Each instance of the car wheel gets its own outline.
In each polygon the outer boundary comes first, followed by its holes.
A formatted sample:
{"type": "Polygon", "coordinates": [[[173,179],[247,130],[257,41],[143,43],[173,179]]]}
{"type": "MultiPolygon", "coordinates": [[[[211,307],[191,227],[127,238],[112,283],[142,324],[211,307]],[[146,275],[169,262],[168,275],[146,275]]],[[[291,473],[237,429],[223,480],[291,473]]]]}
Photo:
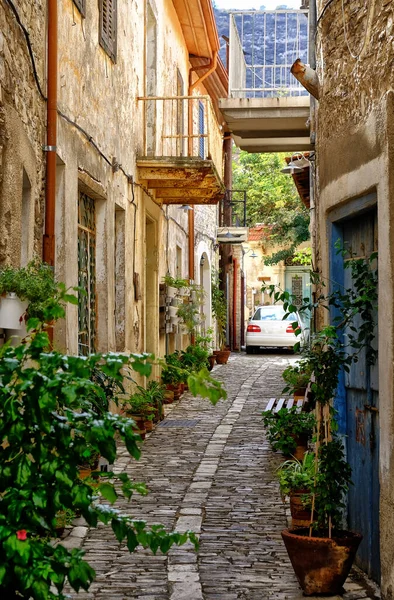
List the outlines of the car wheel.
{"type": "Polygon", "coordinates": [[[254,353],[254,347],[250,346],[246,346],[246,354],[250,354],[254,353]]]}

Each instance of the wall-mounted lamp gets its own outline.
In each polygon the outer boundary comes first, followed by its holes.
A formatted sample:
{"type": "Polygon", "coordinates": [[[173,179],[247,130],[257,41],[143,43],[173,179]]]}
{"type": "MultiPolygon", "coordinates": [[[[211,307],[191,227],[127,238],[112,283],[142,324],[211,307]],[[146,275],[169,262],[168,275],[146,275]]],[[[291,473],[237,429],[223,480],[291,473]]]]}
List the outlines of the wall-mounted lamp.
{"type": "Polygon", "coordinates": [[[258,255],[259,254],[255,253],[254,249],[251,248],[243,252],[243,256],[245,256],[249,253],[251,252],[250,257],[250,258],[254,259],[258,257],[258,255]]]}
{"type": "Polygon", "coordinates": [[[204,266],[205,262],[206,259],[204,255],[202,255],[200,259],[200,266],[204,266]]]}
{"type": "MultiPolygon", "coordinates": [[[[302,172],[306,166],[311,166],[311,160],[307,158],[302,152],[297,152],[292,155],[289,163],[284,168],[280,170],[280,173],[293,175],[302,172]]],[[[312,159],[312,156],[309,157],[312,159]]]]}
{"type": "Polygon", "coordinates": [[[178,206],[178,207],[179,210],[183,210],[185,213],[194,209],[189,205],[185,204],[184,205],[178,206]]]}

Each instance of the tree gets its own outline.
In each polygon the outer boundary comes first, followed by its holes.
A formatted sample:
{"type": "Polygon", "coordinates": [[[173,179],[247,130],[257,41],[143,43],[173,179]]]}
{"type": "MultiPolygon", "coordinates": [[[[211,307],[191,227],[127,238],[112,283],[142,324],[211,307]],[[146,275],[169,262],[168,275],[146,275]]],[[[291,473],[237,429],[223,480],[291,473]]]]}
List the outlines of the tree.
{"type": "Polygon", "coordinates": [[[276,245],[284,246],[284,249],[265,260],[266,264],[273,264],[292,255],[299,244],[309,239],[309,211],[300,200],[292,178],[280,172],[284,164],[284,154],[278,153],[252,154],[242,151],[235,157],[233,165],[233,189],[247,189],[247,226],[252,227],[258,223],[267,224],[267,235],[270,242],[276,245]]]}

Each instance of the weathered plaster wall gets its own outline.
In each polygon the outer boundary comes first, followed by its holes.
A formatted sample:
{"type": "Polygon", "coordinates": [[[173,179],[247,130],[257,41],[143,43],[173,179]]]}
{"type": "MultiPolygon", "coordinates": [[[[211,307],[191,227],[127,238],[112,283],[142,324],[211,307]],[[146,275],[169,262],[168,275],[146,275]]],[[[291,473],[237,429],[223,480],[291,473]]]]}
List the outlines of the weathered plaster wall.
{"type": "MultiPolygon", "coordinates": [[[[77,206],[78,188],[83,188],[96,199],[98,234],[97,239],[97,278],[99,337],[97,346],[101,350],[119,350],[117,331],[121,326],[116,312],[119,305],[119,285],[114,268],[116,250],[114,246],[116,213],[124,210],[124,281],[120,282],[124,295],[125,326],[123,335],[126,350],[149,350],[162,355],[165,351],[165,336],[159,335],[158,320],[159,284],[166,273],[188,277],[188,216],[176,206],[160,207],[154,202],[154,191],[146,191],[146,181],[140,181],[136,162],[137,156],[144,154],[144,123],[143,102],[137,99],[147,93],[145,43],[146,1],[138,0],[118,4],[118,42],[116,64],[111,60],[99,44],[99,15],[97,3],[87,3],[86,19],[81,17],[71,0],[62,0],[59,27],[59,108],[66,118],[59,116],[59,170],[62,174],[58,188],[58,213],[65,218],[57,221],[57,274],[68,285],[75,285],[77,278],[77,206]],[[141,298],[134,298],[134,272],[139,278],[141,298]],[[121,168],[112,169],[111,162],[119,163],[121,168]],[[91,135],[97,147],[87,141],[91,135]],[[74,124],[86,131],[85,136],[74,124]]],[[[171,0],[148,3],[156,21],[157,82],[155,92],[157,96],[175,96],[177,92],[177,73],[181,74],[186,96],[190,64],[180,25],[171,0]]],[[[77,310],[70,306],[66,326],[58,330],[58,343],[62,343],[71,351],[76,352],[77,310]]],[[[196,232],[202,227],[203,235],[216,209],[203,208],[211,217],[196,223],[196,232]]],[[[162,122],[159,108],[156,126],[159,135],[162,122]]],[[[172,335],[172,348],[178,343],[172,335]]],[[[201,85],[200,93],[207,93],[201,85]]]]}
{"type": "MultiPolygon", "coordinates": [[[[11,264],[17,266],[33,257],[33,251],[41,254],[42,240],[42,226],[45,160],[42,147],[45,142],[45,129],[46,105],[40,95],[33,77],[32,64],[23,32],[6,2],[0,5],[0,264],[11,264]],[[22,204],[25,206],[22,220],[22,204]]],[[[29,31],[38,76],[42,89],[45,94],[45,48],[46,2],[39,0],[33,3],[28,0],[21,0],[17,6],[18,13],[23,24],[29,31]]]]}
{"type": "MultiPolygon", "coordinates": [[[[394,468],[393,437],[394,433],[393,396],[393,341],[394,337],[392,312],[393,284],[393,237],[392,232],[394,217],[391,200],[394,190],[392,167],[394,157],[393,104],[393,73],[394,51],[393,3],[387,0],[377,0],[366,3],[357,0],[345,4],[345,19],[348,44],[346,43],[340,2],[331,3],[320,22],[317,51],[319,77],[322,85],[317,122],[317,188],[318,258],[324,277],[329,275],[329,253],[328,224],[331,211],[373,191],[377,193],[379,244],[379,347],[380,413],[380,473],[381,493],[380,506],[382,593],[385,600],[394,600],[394,550],[391,533],[394,526],[394,468]]],[[[320,10],[328,3],[320,3],[320,10]]]]}

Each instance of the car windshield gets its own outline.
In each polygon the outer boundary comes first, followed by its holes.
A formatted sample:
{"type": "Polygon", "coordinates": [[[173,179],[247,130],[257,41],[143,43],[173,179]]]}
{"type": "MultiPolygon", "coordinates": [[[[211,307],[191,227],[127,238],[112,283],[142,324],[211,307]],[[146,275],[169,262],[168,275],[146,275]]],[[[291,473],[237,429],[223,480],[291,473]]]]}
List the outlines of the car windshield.
{"type": "MultiPolygon", "coordinates": [[[[279,321],[283,320],[285,313],[281,306],[272,306],[266,307],[258,308],[253,316],[252,320],[263,321],[279,321]]],[[[295,314],[289,314],[285,320],[294,322],[297,318],[295,314]]]]}

